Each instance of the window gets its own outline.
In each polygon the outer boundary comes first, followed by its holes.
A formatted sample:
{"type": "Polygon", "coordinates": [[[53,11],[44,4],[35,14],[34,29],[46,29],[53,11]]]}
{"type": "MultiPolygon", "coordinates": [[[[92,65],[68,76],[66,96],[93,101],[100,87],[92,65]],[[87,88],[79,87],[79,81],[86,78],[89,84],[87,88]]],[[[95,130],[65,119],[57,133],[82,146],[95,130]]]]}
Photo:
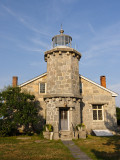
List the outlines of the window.
{"type": "Polygon", "coordinates": [[[46,93],[46,87],[45,83],[39,83],[39,93],[46,93]]]}
{"type": "Polygon", "coordinates": [[[84,84],[80,82],[80,93],[82,93],[83,85],[84,84]]]}
{"type": "Polygon", "coordinates": [[[103,120],[103,106],[101,105],[94,105],[92,106],[93,112],[93,120],[103,120]]]}

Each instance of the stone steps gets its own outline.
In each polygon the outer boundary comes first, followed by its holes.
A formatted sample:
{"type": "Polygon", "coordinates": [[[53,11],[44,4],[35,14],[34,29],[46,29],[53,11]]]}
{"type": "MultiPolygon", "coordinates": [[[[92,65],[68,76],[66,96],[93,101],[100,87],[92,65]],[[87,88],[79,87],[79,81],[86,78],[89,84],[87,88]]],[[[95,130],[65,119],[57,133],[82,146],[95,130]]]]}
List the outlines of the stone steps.
{"type": "Polygon", "coordinates": [[[72,132],[70,131],[60,131],[60,139],[63,140],[72,140],[72,132]]]}

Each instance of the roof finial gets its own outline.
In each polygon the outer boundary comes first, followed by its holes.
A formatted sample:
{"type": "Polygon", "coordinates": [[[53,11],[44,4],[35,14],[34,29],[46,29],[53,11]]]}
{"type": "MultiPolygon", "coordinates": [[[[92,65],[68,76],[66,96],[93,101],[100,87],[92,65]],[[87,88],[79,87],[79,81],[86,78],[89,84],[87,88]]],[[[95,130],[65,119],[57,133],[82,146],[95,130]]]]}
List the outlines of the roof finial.
{"type": "Polygon", "coordinates": [[[64,32],[64,30],[62,28],[62,23],[61,26],[60,34],[63,34],[64,32]]]}

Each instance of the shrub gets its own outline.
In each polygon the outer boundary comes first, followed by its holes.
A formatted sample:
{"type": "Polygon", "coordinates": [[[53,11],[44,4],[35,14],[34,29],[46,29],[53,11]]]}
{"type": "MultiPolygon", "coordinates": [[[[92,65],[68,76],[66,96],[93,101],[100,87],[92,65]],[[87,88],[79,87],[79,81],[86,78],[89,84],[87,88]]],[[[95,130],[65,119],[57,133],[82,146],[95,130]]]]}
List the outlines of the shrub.
{"type": "Polygon", "coordinates": [[[28,93],[23,93],[19,87],[7,87],[1,92],[0,93],[0,117],[2,117],[0,120],[0,136],[4,136],[15,135],[20,126],[24,126],[24,132],[30,134],[30,133],[34,132],[34,126],[32,126],[38,122],[38,111],[35,105],[35,96],[28,93]]]}
{"type": "Polygon", "coordinates": [[[81,123],[76,126],[76,130],[80,130],[77,128],[85,128],[85,125],[82,123],[81,123]]]}
{"type": "Polygon", "coordinates": [[[43,131],[47,131],[52,132],[53,130],[53,126],[50,124],[46,124],[44,127],[43,131]]]}

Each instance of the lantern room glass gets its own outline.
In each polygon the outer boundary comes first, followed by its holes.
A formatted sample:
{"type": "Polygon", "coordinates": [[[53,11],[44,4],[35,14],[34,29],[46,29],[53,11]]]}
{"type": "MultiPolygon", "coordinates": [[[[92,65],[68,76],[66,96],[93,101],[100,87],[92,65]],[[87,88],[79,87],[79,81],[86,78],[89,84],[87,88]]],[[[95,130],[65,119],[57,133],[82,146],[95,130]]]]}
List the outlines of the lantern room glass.
{"type": "Polygon", "coordinates": [[[60,31],[60,35],[57,35],[52,38],[53,46],[53,48],[57,46],[66,46],[71,47],[72,45],[71,46],[72,39],[73,38],[68,35],[63,34],[64,30],[61,29],[60,31]]]}

